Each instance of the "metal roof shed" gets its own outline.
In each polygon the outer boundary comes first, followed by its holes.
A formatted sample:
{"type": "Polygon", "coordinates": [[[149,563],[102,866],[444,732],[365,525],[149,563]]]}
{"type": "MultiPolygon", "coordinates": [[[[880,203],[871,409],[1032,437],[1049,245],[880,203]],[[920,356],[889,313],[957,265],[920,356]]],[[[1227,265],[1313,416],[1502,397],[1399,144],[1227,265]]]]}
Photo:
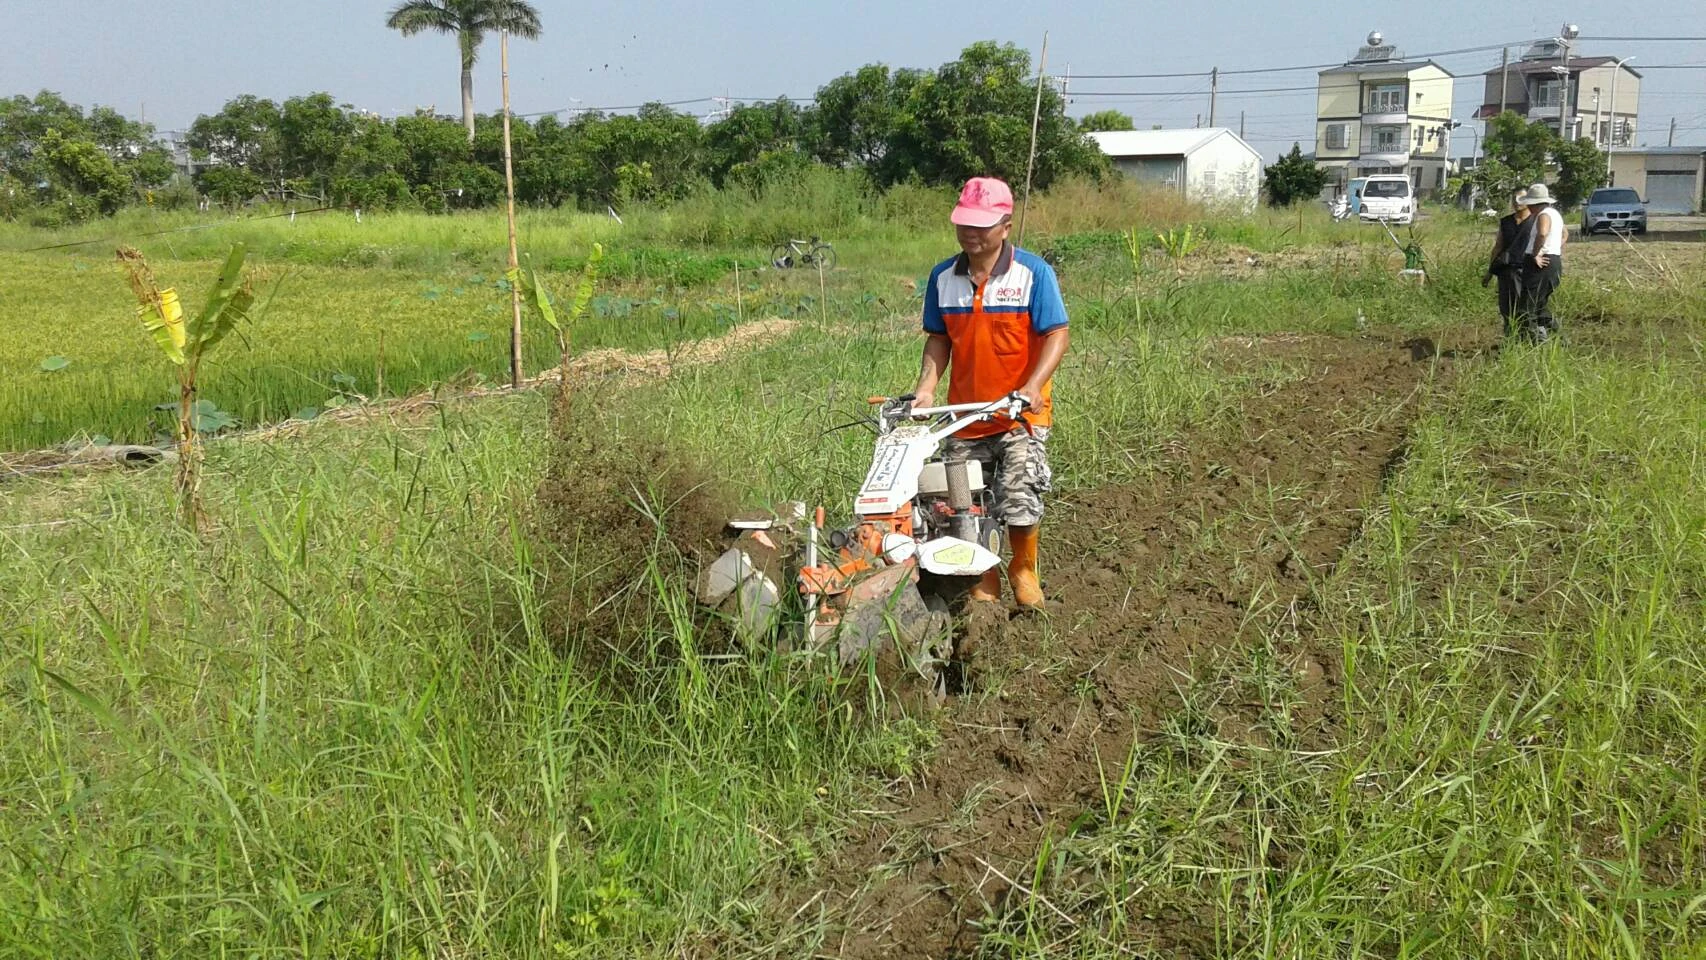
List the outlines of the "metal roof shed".
{"type": "Polygon", "coordinates": [[[1193,201],[1234,205],[1253,210],[1258,200],[1262,167],[1261,154],[1227,128],[1194,128],[1165,130],[1096,132],[1089,134],[1105,155],[1109,156],[1115,169],[1141,182],[1161,185],[1179,191],[1193,201]]]}

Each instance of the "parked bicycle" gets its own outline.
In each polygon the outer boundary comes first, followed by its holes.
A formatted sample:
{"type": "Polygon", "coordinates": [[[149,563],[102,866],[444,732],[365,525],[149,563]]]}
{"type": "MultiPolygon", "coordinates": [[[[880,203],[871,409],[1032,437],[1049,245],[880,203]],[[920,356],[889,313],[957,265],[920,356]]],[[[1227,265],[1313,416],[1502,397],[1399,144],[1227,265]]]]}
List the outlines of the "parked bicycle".
{"type": "Polygon", "coordinates": [[[836,264],[836,255],[833,247],[816,235],[807,240],[792,239],[776,244],[770,252],[770,263],[778,269],[788,269],[796,266],[820,268],[825,271],[833,270],[836,264]]]}

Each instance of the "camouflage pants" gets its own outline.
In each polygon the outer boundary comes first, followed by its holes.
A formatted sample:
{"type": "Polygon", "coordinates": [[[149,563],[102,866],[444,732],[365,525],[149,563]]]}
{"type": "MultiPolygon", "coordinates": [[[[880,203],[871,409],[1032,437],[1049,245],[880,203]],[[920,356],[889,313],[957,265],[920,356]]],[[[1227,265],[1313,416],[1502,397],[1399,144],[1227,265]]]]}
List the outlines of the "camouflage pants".
{"type": "Polygon", "coordinates": [[[1042,496],[1052,490],[1052,471],[1048,461],[1046,445],[1049,431],[1048,427],[1034,427],[1028,432],[1022,427],[1016,427],[1008,433],[974,439],[948,438],[943,445],[944,458],[981,461],[985,481],[992,491],[995,516],[1008,526],[1028,527],[1038,523],[1044,511],[1042,496]]]}

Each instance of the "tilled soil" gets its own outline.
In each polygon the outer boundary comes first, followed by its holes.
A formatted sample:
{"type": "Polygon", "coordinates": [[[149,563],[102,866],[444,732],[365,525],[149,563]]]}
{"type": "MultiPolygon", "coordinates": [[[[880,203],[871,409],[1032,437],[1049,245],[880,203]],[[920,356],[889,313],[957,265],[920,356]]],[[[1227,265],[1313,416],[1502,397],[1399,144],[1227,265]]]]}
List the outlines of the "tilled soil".
{"type": "MultiPolygon", "coordinates": [[[[1044,525],[1045,584],[1051,617],[975,616],[967,626],[969,689],[938,718],[942,739],[933,768],[893,798],[886,813],[866,816],[826,877],[827,888],[803,891],[794,902],[819,901],[837,927],[824,952],[850,958],[934,958],[968,955],[976,948],[977,922],[991,915],[1026,872],[1042,837],[1096,803],[1102,768],[1119,765],[1133,743],[1180,703],[1176,690],[1236,642],[1307,618],[1312,588],[1358,535],[1364,509],[1402,455],[1419,396],[1440,365],[1434,351],[1383,339],[1305,339],[1267,345],[1287,360],[1308,367],[1304,377],[1246,403],[1233,427],[1181,440],[1171,470],[1144,486],[1101,487],[1059,497],[1044,525]]],[[[1304,744],[1332,739],[1338,670],[1336,654],[1288,631],[1286,651],[1306,702],[1294,715],[1294,732],[1304,744]]],[[[1154,932],[1154,947],[1191,957],[1213,947],[1212,919],[1174,916],[1154,932]]],[[[1235,713],[1218,720],[1253,738],[1261,732],[1241,726],[1235,713]]]]}

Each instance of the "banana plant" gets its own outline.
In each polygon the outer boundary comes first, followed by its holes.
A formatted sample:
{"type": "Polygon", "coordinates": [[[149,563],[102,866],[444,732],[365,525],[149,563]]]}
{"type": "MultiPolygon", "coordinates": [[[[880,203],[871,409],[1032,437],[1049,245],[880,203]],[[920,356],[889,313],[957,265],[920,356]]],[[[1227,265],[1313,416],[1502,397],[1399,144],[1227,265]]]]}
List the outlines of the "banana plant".
{"type": "Polygon", "coordinates": [[[553,330],[558,343],[560,356],[559,381],[562,394],[566,398],[568,391],[568,379],[572,328],[586,313],[594,293],[604,252],[602,245],[595,243],[586,261],[570,302],[566,316],[559,317],[550,295],[528,255],[525,268],[516,268],[510,272],[509,281],[519,287],[532,310],[553,330]]]}
{"type": "Polygon", "coordinates": [[[1169,257],[1176,261],[1185,258],[1195,249],[1200,238],[1193,225],[1188,224],[1180,229],[1171,229],[1164,232],[1157,232],[1156,236],[1169,257]]]}
{"type": "Polygon", "coordinates": [[[161,288],[141,252],[125,246],[116,251],[138,303],[137,316],[165,358],[175,366],[179,385],[177,434],[178,470],[175,484],[186,523],[198,527],[202,516],[198,492],[200,448],[195,421],[197,384],[200,365],[210,350],[248,317],[255,300],[252,282],[243,276],[245,246],[239,243],[232,248],[201,310],[189,318],[175,288],[161,288]]]}

